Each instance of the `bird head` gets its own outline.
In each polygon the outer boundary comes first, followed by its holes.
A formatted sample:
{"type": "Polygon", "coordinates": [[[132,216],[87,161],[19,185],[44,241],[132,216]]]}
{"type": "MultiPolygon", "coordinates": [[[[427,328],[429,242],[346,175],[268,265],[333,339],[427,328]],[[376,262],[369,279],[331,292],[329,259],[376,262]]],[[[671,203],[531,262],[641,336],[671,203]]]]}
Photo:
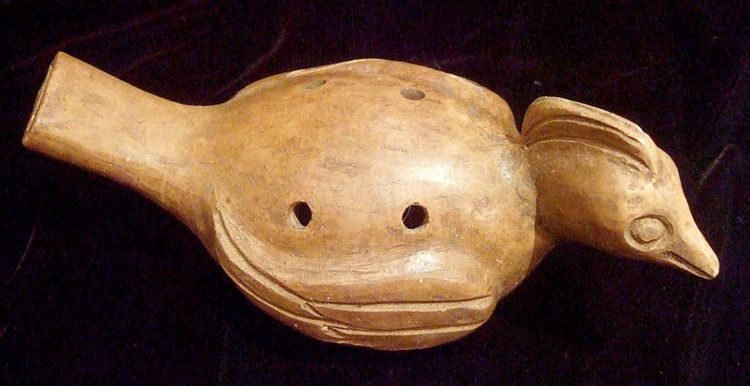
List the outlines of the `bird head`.
{"type": "Polygon", "coordinates": [[[529,108],[523,122],[523,135],[531,168],[537,191],[538,220],[555,236],[580,242],[617,255],[669,265],[708,279],[714,278],[719,272],[719,261],[695,223],[682,188],[677,168],[671,158],[654,144],[650,137],[632,122],[597,108],[559,98],[544,97],[537,100],[529,108]]]}

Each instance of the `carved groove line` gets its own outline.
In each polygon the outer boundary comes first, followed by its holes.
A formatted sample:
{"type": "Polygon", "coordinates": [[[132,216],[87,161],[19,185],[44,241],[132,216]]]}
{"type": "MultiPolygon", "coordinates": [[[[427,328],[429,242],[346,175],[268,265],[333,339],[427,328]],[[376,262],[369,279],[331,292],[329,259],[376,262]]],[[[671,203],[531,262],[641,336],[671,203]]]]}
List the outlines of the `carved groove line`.
{"type": "Polygon", "coordinates": [[[584,117],[571,117],[556,117],[535,123],[525,134],[526,138],[530,138],[525,145],[529,147],[542,143],[554,141],[562,141],[574,143],[580,143],[599,150],[613,152],[626,159],[632,160],[638,165],[640,169],[653,170],[652,156],[648,150],[648,145],[613,126],[603,124],[584,117]],[[576,129],[568,130],[563,134],[558,134],[551,129],[557,124],[570,125],[604,131],[623,142],[630,152],[619,150],[616,146],[591,139],[586,133],[578,133],[576,129]]]}
{"type": "Polygon", "coordinates": [[[349,303],[327,302],[317,302],[311,303],[315,306],[323,306],[327,308],[339,310],[350,311],[390,312],[397,311],[414,311],[427,312],[444,311],[453,308],[465,308],[477,310],[485,309],[494,300],[490,295],[458,301],[413,302],[403,303],[390,302],[376,303],[349,303]]]}
{"type": "Polygon", "coordinates": [[[477,323],[445,326],[425,329],[423,328],[412,328],[385,330],[370,329],[370,330],[350,328],[343,328],[336,326],[330,327],[331,329],[344,336],[372,336],[376,337],[383,336],[410,336],[417,335],[440,334],[449,334],[466,332],[471,331],[481,326],[484,322],[479,322],[477,323]]]}
{"type": "Polygon", "coordinates": [[[706,275],[702,270],[679,254],[673,251],[668,250],[662,253],[668,258],[686,267],[688,270],[697,275],[704,278],[711,279],[711,277],[706,275]]]}
{"type": "Polygon", "coordinates": [[[567,138],[560,137],[556,138],[550,138],[538,141],[533,144],[555,143],[554,142],[568,143],[580,145],[614,156],[623,160],[629,165],[638,170],[644,172],[650,170],[647,165],[640,160],[632,157],[625,153],[611,148],[602,146],[598,143],[588,141],[583,138],[573,137],[575,138],[567,138]]]}
{"type": "Polygon", "coordinates": [[[302,303],[308,303],[309,301],[267,273],[252,262],[252,261],[238,244],[236,239],[226,225],[226,221],[220,210],[215,211],[218,215],[223,232],[226,236],[227,241],[231,244],[233,248],[242,259],[244,261],[253,269],[253,277],[263,285],[286,297],[290,300],[302,303]]]}
{"type": "Polygon", "coordinates": [[[317,310],[315,306],[326,307],[339,310],[361,312],[431,312],[450,311],[450,308],[466,308],[482,311],[492,299],[491,295],[456,301],[430,302],[378,303],[361,304],[357,303],[318,303],[309,301],[269,277],[253,264],[234,239],[220,210],[216,210],[214,214],[220,251],[226,255],[238,257],[247,264],[246,270],[229,260],[232,268],[240,271],[244,275],[237,275],[227,272],[231,279],[246,293],[262,305],[294,321],[316,325],[329,337],[339,339],[349,336],[400,336],[465,332],[476,328],[486,321],[481,322],[433,326],[426,328],[421,326],[395,329],[359,328],[331,318],[317,310]],[[287,309],[273,304],[270,300],[253,290],[251,285],[245,282],[243,276],[247,276],[269,290],[295,303],[317,317],[304,316],[287,309]]]}
{"type": "Polygon", "coordinates": [[[643,144],[640,139],[629,134],[616,126],[606,124],[597,120],[591,118],[571,115],[567,115],[563,116],[559,116],[546,119],[534,123],[526,132],[526,137],[532,137],[536,136],[536,132],[542,130],[552,124],[560,123],[563,124],[573,124],[579,126],[584,126],[588,128],[595,129],[604,130],[620,138],[634,147],[642,146],[643,144]]]}
{"type": "MultiPolygon", "coordinates": [[[[229,277],[246,293],[252,296],[257,302],[278,313],[290,319],[305,323],[319,324],[324,322],[329,323],[322,316],[318,319],[302,316],[284,308],[278,307],[252,289],[245,281],[240,279],[237,275],[227,272],[229,277]]],[[[231,236],[226,231],[221,214],[217,211],[218,222],[222,227],[217,227],[217,231],[219,246],[224,254],[244,257],[242,253],[231,240],[231,236]],[[228,244],[231,248],[226,248],[228,244]]],[[[282,287],[274,286],[273,282],[255,270],[253,266],[247,266],[253,271],[249,275],[254,280],[273,291],[281,296],[290,295],[294,296],[290,300],[301,302],[301,298],[285,293],[282,287]]],[[[230,261],[229,263],[236,269],[244,273],[243,269],[230,261]]],[[[341,324],[340,327],[346,328],[348,326],[341,324]]]]}

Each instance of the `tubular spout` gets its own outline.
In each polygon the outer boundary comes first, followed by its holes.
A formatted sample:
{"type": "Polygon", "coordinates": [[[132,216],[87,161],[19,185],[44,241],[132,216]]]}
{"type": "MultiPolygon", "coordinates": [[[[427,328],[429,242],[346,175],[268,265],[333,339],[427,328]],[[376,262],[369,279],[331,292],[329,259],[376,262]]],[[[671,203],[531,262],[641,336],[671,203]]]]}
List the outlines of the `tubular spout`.
{"type": "Polygon", "coordinates": [[[200,187],[190,179],[192,162],[188,138],[194,133],[202,115],[201,108],[174,103],[147,93],[60,51],[55,58],[39,93],[23,139],[23,146],[89,170],[132,187],[182,219],[191,226],[184,216],[198,202],[200,187]]]}

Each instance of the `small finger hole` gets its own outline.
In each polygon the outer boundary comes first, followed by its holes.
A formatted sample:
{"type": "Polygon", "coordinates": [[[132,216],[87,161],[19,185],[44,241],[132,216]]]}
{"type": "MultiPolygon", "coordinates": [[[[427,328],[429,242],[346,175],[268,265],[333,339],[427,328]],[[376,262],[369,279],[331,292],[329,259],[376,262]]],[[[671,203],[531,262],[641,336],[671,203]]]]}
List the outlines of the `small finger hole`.
{"type": "Polygon", "coordinates": [[[402,215],[402,221],[405,227],[409,229],[415,229],[419,228],[423,226],[427,223],[428,219],[428,214],[426,208],[420,205],[415,203],[407,207],[404,211],[402,215]]]}
{"type": "Polygon", "coordinates": [[[306,228],[311,221],[312,217],[312,212],[310,206],[305,202],[299,201],[292,204],[290,216],[292,221],[292,224],[299,228],[306,228]]]}

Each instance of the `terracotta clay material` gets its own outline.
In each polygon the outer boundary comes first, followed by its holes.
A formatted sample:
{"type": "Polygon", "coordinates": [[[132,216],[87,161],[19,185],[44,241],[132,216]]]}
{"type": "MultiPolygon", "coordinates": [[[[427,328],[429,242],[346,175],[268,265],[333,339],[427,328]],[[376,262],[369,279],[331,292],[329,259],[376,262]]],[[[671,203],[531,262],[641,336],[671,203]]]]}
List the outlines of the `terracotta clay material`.
{"type": "Polygon", "coordinates": [[[225,103],[212,106],[186,106],[148,94],[61,52],[53,62],[40,93],[22,143],[30,148],[113,179],[139,191],[185,222],[249,299],[276,318],[310,336],[327,341],[392,350],[424,348],[454,340],[473,331],[490,317],[498,300],[515,288],[559,239],[578,241],[614,254],[674,266],[705,278],[716,277],[720,264],[691,216],[674,163],[637,125],[608,112],[561,98],[541,97],[528,108],[520,135],[506,102],[496,94],[463,78],[412,64],[375,59],[359,60],[277,75],[249,85],[225,103]]]}

